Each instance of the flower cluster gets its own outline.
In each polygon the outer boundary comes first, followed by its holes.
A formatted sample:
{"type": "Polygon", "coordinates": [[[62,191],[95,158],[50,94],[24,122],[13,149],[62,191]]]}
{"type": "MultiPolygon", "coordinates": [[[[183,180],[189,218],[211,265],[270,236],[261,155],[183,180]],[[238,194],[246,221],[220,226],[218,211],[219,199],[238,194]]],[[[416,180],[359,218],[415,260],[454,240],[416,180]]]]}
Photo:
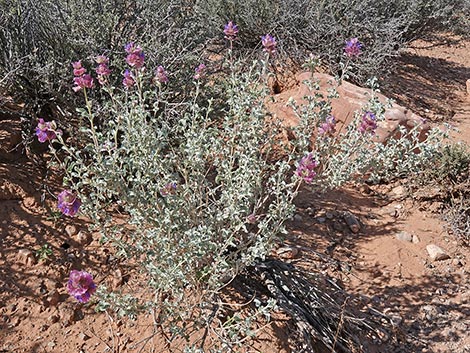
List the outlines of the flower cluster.
{"type": "Polygon", "coordinates": [[[311,183],[316,175],[316,172],[313,170],[318,167],[319,163],[318,161],[314,160],[313,156],[311,153],[301,159],[295,172],[296,175],[302,179],[307,183],[311,183]]]}
{"type": "Polygon", "coordinates": [[[204,77],[205,77],[207,68],[205,64],[201,63],[201,64],[197,66],[195,70],[195,75],[192,77],[197,80],[198,80],[204,77]]]}
{"type": "Polygon", "coordinates": [[[361,42],[359,42],[358,38],[352,38],[348,40],[347,39],[344,51],[346,55],[347,56],[352,59],[357,57],[362,53],[361,50],[363,46],[361,42]]]}
{"type": "Polygon", "coordinates": [[[97,78],[99,83],[103,85],[107,82],[107,78],[111,73],[111,71],[108,66],[109,60],[105,55],[99,55],[95,60],[98,65],[98,66],[95,70],[98,76],[97,78]]]}
{"type": "Polygon", "coordinates": [[[174,195],[176,192],[177,186],[178,185],[174,182],[166,184],[161,190],[160,188],[160,194],[164,197],[166,197],[170,195],[174,195]]]}
{"type": "Polygon", "coordinates": [[[131,70],[126,69],[123,75],[124,77],[122,83],[124,87],[128,89],[129,88],[135,85],[136,81],[135,83],[134,75],[129,71],[131,70]]]}
{"type": "Polygon", "coordinates": [[[127,54],[126,61],[129,66],[134,67],[138,69],[142,68],[144,64],[145,56],[143,52],[141,47],[134,44],[134,42],[129,43],[125,45],[125,50],[127,54]]]}
{"type": "Polygon", "coordinates": [[[275,38],[268,34],[267,35],[261,37],[262,44],[264,48],[263,50],[268,53],[268,54],[273,55],[276,53],[276,49],[277,43],[275,39],[275,38]]]}
{"type": "Polygon", "coordinates": [[[336,131],[336,120],[334,116],[330,115],[328,115],[323,123],[319,126],[318,130],[318,134],[322,136],[333,136],[336,131]]]}
{"type": "Polygon", "coordinates": [[[368,111],[363,114],[358,130],[363,134],[367,132],[374,133],[377,128],[377,119],[375,114],[371,112],[368,111]]]}
{"type": "Polygon", "coordinates": [[[72,63],[74,76],[74,82],[75,86],[72,89],[76,92],[86,88],[93,88],[94,84],[94,81],[90,74],[86,74],[86,69],[82,67],[82,64],[80,59],[79,61],[75,62],[72,63]]]}
{"type": "Polygon", "coordinates": [[[80,302],[84,303],[88,302],[92,294],[96,293],[96,285],[93,281],[92,275],[87,272],[83,271],[72,270],[67,284],[67,289],[68,293],[76,298],[80,302]]]}
{"type": "Polygon", "coordinates": [[[235,40],[239,31],[238,26],[231,21],[230,21],[225,25],[224,30],[225,38],[228,40],[233,41],[235,40]]]}
{"type": "Polygon", "coordinates": [[[167,73],[163,66],[159,65],[156,70],[155,73],[155,75],[153,79],[153,82],[158,84],[159,83],[166,83],[168,82],[168,78],[167,73]]]}
{"type": "Polygon", "coordinates": [[[72,216],[76,215],[81,204],[81,202],[77,195],[73,192],[69,190],[63,190],[58,196],[58,207],[61,212],[65,215],[69,216],[73,217],[72,216]]]}
{"type": "Polygon", "coordinates": [[[57,129],[57,124],[53,121],[49,122],[45,122],[41,117],[35,130],[35,132],[38,138],[39,142],[44,143],[44,142],[54,140],[60,132],[62,131],[57,129]]]}

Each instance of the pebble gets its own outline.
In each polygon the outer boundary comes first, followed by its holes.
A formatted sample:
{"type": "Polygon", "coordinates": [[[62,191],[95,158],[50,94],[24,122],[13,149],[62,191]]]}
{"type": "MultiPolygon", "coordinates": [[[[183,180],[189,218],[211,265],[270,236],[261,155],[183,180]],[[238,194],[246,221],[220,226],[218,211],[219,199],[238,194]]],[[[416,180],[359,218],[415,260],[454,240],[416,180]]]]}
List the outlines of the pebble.
{"type": "Polygon", "coordinates": [[[116,269],[118,270],[114,271],[113,280],[113,286],[114,290],[115,290],[123,284],[123,277],[122,272],[120,269],[116,269]]]}
{"type": "Polygon", "coordinates": [[[412,238],[412,242],[415,244],[419,243],[420,241],[419,237],[417,235],[413,235],[412,238]]]}
{"type": "Polygon", "coordinates": [[[318,223],[322,223],[321,224],[326,222],[326,218],[324,217],[317,217],[316,219],[318,223]]]}
{"type": "Polygon", "coordinates": [[[18,260],[23,264],[29,267],[30,266],[34,265],[36,263],[36,259],[33,252],[31,250],[27,249],[20,249],[18,252],[18,260]]]}
{"type": "Polygon", "coordinates": [[[349,212],[345,212],[344,215],[344,219],[350,229],[353,233],[358,233],[361,229],[360,223],[359,222],[356,216],[349,212]]]}
{"type": "Polygon", "coordinates": [[[295,247],[288,246],[284,246],[276,250],[277,255],[282,258],[287,259],[291,259],[296,258],[299,254],[299,249],[295,247]]]}
{"type": "Polygon", "coordinates": [[[77,235],[76,233],[75,240],[81,245],[87,245],[91,242],[92,238],[91,235],[85,232],[81,231],[79,231],[77,235]]]}
{"type": "Polygon", "coordinates": [[[450,258],[448,254],[441,248],[438,246],[434,244],[430,244],[426,246],[426,249],[432,261],[438,261],[448,259],[450,258]]]}
{"type": "Polygon", "coordinates": [[[49,293],[47,297],[47,301],[50,306],[57,306],[60,300],[60,296],[59,292],[55,289],[50,292],[49,293]]]}
{"type": "Polygon", "coordinates": [[[410,234],[404,231],[401,231],[395,235],[396,239],[401,240],[399,241],[412,242],[413,240],[413,236],[410,234]]]}
{"type": "Polygon", "coordinates": [[[78,233],[78,231],[75,225],[67,225],[65,228],[65,230],[66,234],[70,237],[72,237],[78,233]]]}
{"type": "Polygon", "coordinates": [[[299,214],[295,214],[294,217],[294,222],[301,223],[303,221],[303,217],[299,214]]]}

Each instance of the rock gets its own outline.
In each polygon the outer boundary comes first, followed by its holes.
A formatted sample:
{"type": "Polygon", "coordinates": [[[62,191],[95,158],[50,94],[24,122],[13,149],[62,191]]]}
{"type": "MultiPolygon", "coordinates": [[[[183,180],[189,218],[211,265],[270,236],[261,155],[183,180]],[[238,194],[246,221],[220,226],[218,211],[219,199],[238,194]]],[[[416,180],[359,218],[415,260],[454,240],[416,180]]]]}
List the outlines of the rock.
{"type": "Polygon", "coordinates": [[[357,233],[360,231],[361,227],[359,222],[357,218],[353,214],[349,212],[345,212],[344,215],[344,219],[346,223],[350,229],[353,233],[357,233]]]}
{"type": "Polygon", "coordinates": [[[78,233],[78,231],[75,225],[67,225],[65,228],[65,230],[66,234],[70,237],[72,237],[78,233]]]}
{"type": "Polygon", "coordinates": [[[60,319],[58,315],[54,314],[50,316],[49,316],[47,321],[51,324],[53,324],[59,322],[60,319]]]}
{"type": "Polygon", "coordinates": [[[467,93],[470,97],[470,79],[467,79],[466,83],[467,93]]]}
{"type": "Polygon", "coordinates": [[[123,278],[122,271],[119,269],[118,269],[114,272],[113,277],[113,283],[112,283],[114,290],[115,290],[123,284],[123,278]]]}
{"type": "Polygon", "coordinates": [[[59,292],[55,289],[50,292],[49,293],[46,299],[48,304],[51,306],[57,306],[60,300],[60,296],[59,292]]]}
{"type": "Polygon", "coordinates": [[[79,231],[77,235],[74,237],[77,242],[78,243],[83,246],[90,244],[91,240],[92,242],[92,238],[91,234],[88,233],[83,231],[79,231]]]}
{"type": "Polygon", "coordinates": [[[18,252],[18,260],[23,264],[29,267],[33,265],[37,262],[33,252],[31,250],[27,249],[20,249],[18,252]]]}
{"type": "Polygon", "coordinates": [[[64,326],[68,326],[72,325],[75,321],[77,321],[78,316],[76,311],[78,311],[72,305],[68,303],[64,303],[64,305],[59,308],[60,321],[62,322],[64,326]]]}
{"type": "Polygon", "coordinates": [[[324,217],[317,217],[316,220],[318,223],[322,223],[321,224],[326,222],[326,218],[324,217]]]}
{"type": "Polygon", "coordinates": [[[85,334],[86,333],[81,332],[78,336],[79,340],[81,341],[85,341],[89,339],[91,337],[85,334]]]}
{"type": "Polygon", "coordinates": [[[334,213],[329,211],[325,213],[326,218],[329,219],[333,219],[334,217],[334,213]]]}
{"type": "Polygon", "coordinates": [[[426,305],[422,307],[421,306],[421,310],[422,318],[424,318],[429,321],[433,321],[439,314],[439,312],[435,305],[426,305]]]}
{"type": "Polygon", "coordinates": [[[438,261],[448,259],[450,258],[448,254],[441,248],[438,246],[434,244],[430,244],[426,246],[426,249],[432,261],[438,261]]]}
{"type": "Polygon", "coordinates": [[[410,234],[404,231],[401,231],[395,235],[396,239],[407,242],[412,242],[413,238],[414,237],[410,234]]]}
{"type": "Polygon", "coordinates": [[[303,219],[303,217],[299,214],[295,214],[294,217],[294,222],[298,223],[302,223],[303,219]]]}
{"type": "Polygon", "coordinates": [[[458,267],[462,267],[464,264],[461,259],[455,258],[452,261],[452,263],[453,265],[458,267]]]}
{"type": "Polygon", "coordinates": [[[392,198],[395,199],[402,199],[406,197],[407,192],[405,187],[400,185],[395,187],[391,190],[392,198]]]}
{"type": "Polygon", "coordinates": [[[291,259],[296,258],[299,254],[299,249],[295,247],[288,246],[284,246],[276,250],[277,255],[282,258],[287,259],[291,259]]]}
{"type": "Polygon", "coordinates": [[[412,242],[415,244],[419,243],[420,241],[419,237],[417,235],[413,235],[412,238],[412,242]]]}

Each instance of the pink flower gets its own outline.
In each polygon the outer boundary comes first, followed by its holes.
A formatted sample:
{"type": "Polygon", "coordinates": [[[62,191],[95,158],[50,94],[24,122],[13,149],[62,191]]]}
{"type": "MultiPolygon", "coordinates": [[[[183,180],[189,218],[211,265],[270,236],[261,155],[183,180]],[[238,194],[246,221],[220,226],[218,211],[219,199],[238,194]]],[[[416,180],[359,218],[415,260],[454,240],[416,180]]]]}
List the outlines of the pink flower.
{"type": "Polygon", "coordinates": [[[345,53],[348,57],[352,59],[357,57],[362,53],[361,50],[363,46],[358,40],[358,38],[350,38],[352,39],[346,41],[346,44],[344,49],[345,53]]]}
{"type": "Polygon", "coordinates": [[[155,72],[155,76],[152,80],[156,83],[167,83],[168,81],[167,73],[163,67],[164,66],[159,65],[156,70],[155,72]]]}
{"type": "Polygon", "coordinates": [[[135,85],[135,81],[132,74],[129,70],[125,70],[124,75],[123,84],[127,89],[135,85]]]}
{"type": "Polygon", "coordinates": [[[84,303],[88,302],[90,298],[96,291],[96,284],[94,283],[92,275],[87,272],[83,271],[72,270],[70,274],[69,279],[67,285],[67,289],[68,293],[76,298],[80,302],[84,303]]]}
{"type": "Polygon", "coordinates": [[[58,196],[58,207],[61,212],[65,215],[70,216],[72,217],[76,215],[81,204],[81,202],[77,195],[73,192],[69,190],[63,190],[58,196]]]}
{"type": "Polygon", "coordinates": [[[295,172],[296,175],[302,179],[307,183],[311,183],[316,175],[315,168],[318,167],[319,163],[313,159],[313,155],[311,154],[306,155],[308,156],[303,157],[300,161],[298,166],[295,172]]]}
{"type": "Polygon", "coordinates": [[[177,186],[178,185],[174,182],[166,184],[160,191],[160,194],[164,197],[166,197],[170,195],[174,195],[176,192],[177,186]]]}
{"type": "Polygon", "coordinates": [[[202,63],[196,67],[195,71],[195,75],[192,77],[197,80],[198,80],[204,77],[205,77],[206,73],[206,65],[205,65],[202,63]]]}
{"type": "Polygon", "coordinates": [[[275,39],[275,38],[268,34],[266,35],[261,37],[263,48],[264,46],[264,51],[271,55],[273,55],[276,53],[276,49],[277,43],[275,39]]]}
{"type": "Polygon", "coordinates": [[[318,134],[324,136],[331,136],[335,133],[336,121],[334,117],[335,116],[329,115],[325,120],[319,127],[318,130],[318,134]]]}
{"type": "Polygon", "coordinates": [[[94,81],[90,74],[84,74],[83,76],[77,77],[74,78],[74,82],[75,86],[71,88],[75,91],[76,92],[77,92],[85,88],[90,88],[90,89],[94,87],[94,81]]]}
{"type": "Polygon", "coordinates": [[[358,129],[363,135],[367,132],[374,133],[377,128],[377,119],[375,114],[371,112],[367,111],[362,117],[362,119],[358,129]]]}
{"type": "Polygon", "coordinates": [[[145,56],[140,46],[135,46],[134,42],[131,42],[127,44],[126,43],[125,50],[128,54],[126,58],[126,62],[132,67],[134,67],[138,69],[142,67],[144,63],[145,56]]]}
{"type": "Polygon", "coordinates": [[[41,117],[35,130],[35,132],[38,138],[39,142],[43,143],[47,141],[51,141],[57,137],[57,134],[61,134],[61,130],[57,130],[57,126],[55,122],[53,121],[49,122],[45,122],[41,117]]]}
{"type": "Polygon", "coordinates": [[[238,26],[231,21],[230,21],[225,25],[224,30],[225,38],[231,41],[235,40],[239,31],[238,26]]]}
{"type": "Polygon", "coordinates": [[[82,67],[81,60],[80,60],[76,62],[72,62],[73,70],[74,68],[73,72],[74,76],[80,76],[86,73],[86,69],[82,67]]]}

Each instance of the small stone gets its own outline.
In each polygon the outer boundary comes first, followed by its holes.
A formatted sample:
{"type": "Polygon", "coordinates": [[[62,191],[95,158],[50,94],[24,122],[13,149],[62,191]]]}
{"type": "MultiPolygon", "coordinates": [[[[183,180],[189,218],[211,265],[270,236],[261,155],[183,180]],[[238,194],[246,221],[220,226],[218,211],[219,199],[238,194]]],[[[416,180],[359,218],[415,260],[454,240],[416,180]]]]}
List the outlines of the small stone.
{"type": "Polygon", "coordinates": [[[75,239],[81,246],[87,245],[91,242],[92,238],[90,234],[82,231],[79,231],[77,235],[76,234],[75,239]]]}
{"type": "Polygon", "coordinates": [[[433,321],[439,314],[439,312],[437,308],[433,305],[424,305],[426,306],[421,307],[422,317],[429,321],[433,321]]]}
{"type": "Polygon", "coordinates": [[[470,97],[470,79],[467,79],[466,82],[467,93],[470,97]]]}
{"type": "Polygon", "coordinates": [[[355,215],[349,212],[345,212],[344,215],[344,219],[346,223],[350,229],[353,233],[357,233],[360,231],[361,227],[359,222],[355,215]]]}
{"type": "Polygon", "coordinates": [[[395,235],[396,239],[407,242],[412,242],[413,238],[414,237],[410,234],[404,231],[401,231],[395,235]]]}
{"type": "Polygon", "coordinates": [[[70,237],[72,237],[78,233],[78,231],[75,225],[67,225],[65,228],[65,230],[66,234],[70,237]]]}
{"type": "Polygon", "coordinates": [[[59,292],[55,289],[50,292],[49,293],[47,297],[47,301],[50,306],[57,306],[60,300],[60,296],[59,292]]]}
{"type": "Polygon", "coordinates": [[[412,242],[415,244],[419,243],[420,241],[419,237],[417,235],[413,235],[412,238],[412,242]]]}
{"type": "Polygon", "coordinates": [[[400,185],[395,187],[391,190],[392,198],[397,199],[401,199],[405,197],[406,197],[406,188],[403,186],[400,185]]]}
{"type": "Polygon", "coordinates": [[[88,340],[91,337],[85,334],[86,333],[81,332],[78,336],[79,340],[84,341],[88,340]]]}
{"type": "Polygon", "coordinates": [[[462,259],[455,258],[452,260],[452,264],[457,267],[462,267],[464,265],[462,261],[460,260],[462,259]]]}
{"type": "Polygon", "coordinates": [[[325,213],[326,218],[331,219],[335,218],[334,217],[334,213],[329,211],[325,213]]]}
{"type": "Polygon", "coordinates": [[[72,325],[76,320],[77,322],[77,315],[72,305],[65,303],[66,304],[59,308],[60,319],[64,325],[64,326],[68,326],[72,325]]]}
{"type": "Polygon", "coordinates": [[[426,249],[432,261],[436,261],[445,260],[450,258],[448,254],[441,248],[438,246],[434,244],[430,244],[426,246],[426,249]]]}
{"type": "Polygon", "coordinates": [[[317,217],[316,220],[318,223],[322,223],[321,224],[326,222],[326,218],[324,217],[317,217]]]}
{"type": "Polygon", "coordinates": [[[288,246],[284,246],[276,250],[277,255],[282,258],[287,259],[291,259],[296,258],[299,254],[299,249],[295,247],[288,246]]]}
{"type": "Polygon", "coordinates": [[[18,252],[18,260],[23,264],[27,266],[31,266],[35,264],[36,263],[36,259],[33,252],[31,250],[27,249],[20,249],[18,252]]]}
{"type": "Polygon", "coordinates": [[[60,319],[59,316],[54,314],[54,315],[49,316],[48,318],[48,322],[51,324],[57,323],[60,319]]]}
{"type": "Polygon", "coordinates": [[[303,217],[299,214],[295,214],[294,217],[294,222],[298,223],[302,223],[303,219],[303,217]]]}
{"type": "Polygon", "coordinates": [[[115,290],[123,284],[123,277],[122,273],[120,269],[118,269],[114,272],[113,281],[113,286],[114,290],[115,290]]]}

